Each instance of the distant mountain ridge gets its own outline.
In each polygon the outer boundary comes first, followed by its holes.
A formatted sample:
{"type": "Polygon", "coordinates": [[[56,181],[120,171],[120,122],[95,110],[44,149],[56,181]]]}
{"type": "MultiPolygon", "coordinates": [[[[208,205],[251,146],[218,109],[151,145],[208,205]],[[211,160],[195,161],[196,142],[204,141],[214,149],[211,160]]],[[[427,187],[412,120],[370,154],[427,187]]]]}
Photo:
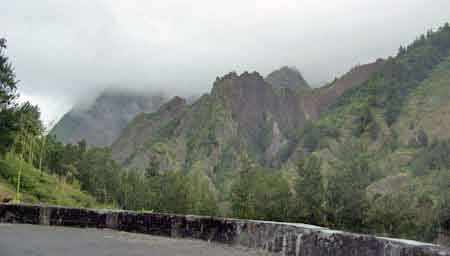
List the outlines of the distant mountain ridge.
{"type": "Polygon", "coordinates": [[[159,93],[143,93],[125,92],[120,90],[108,89],[95,98],[94,102],[88,106],[76,106],[70,111],[63,116],[50,132],[55,135],[57,139],[65,143],[76,143],[84,138],[90,146],[110,146],[118,137],[122,131],[127,125],[138,113],[145,112],[154,112],[165,100],[165,96],[159,93]]]}

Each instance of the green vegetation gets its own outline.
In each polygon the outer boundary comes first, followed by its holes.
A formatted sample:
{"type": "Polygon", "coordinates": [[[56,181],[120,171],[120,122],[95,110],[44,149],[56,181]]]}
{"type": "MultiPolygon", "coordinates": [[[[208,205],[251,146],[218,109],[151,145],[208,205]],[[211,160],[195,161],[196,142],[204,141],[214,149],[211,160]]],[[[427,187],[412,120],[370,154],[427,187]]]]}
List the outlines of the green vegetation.
{"type": "Polygon", "coordinates": [[[447,127],[445,111],[449,105],[440,99],[449,93],[448,83],[450,38],[450,29],[448,24],[434,32],[431,31],[406,48],[401,48],[397,56],[388,60],[384,67],[363,85],[348,91],[318,122],[312,123],[317,127],[331,119],[336,121],[340,136],[337,141],[335,136],[319,135],[318,130],[304,134],[302,147],[308,150],[319,141],[322,146],[315,148],[314,153],[321,157],[323,164],[320,172],[324,174],[326,196],[324,214],[325,225],[342,229],[429,241],[433,241],[439,235],[448,236],[448,193],[449,153],[448,130],[441,130],[447,127]],[[401,186],[387,181],[396,177],[408,177],[401,186]]]}
{"type": "Polygon", "coordinates": [[[20,180],[20,198],[28,202],[44,202],[61,205],[84,207],[91,207],[98,206],[94,198],[86,193],[80,191],[79,185],[75,183],[71,183],[62,177],[55,176],[44,173],[38,170],[28,163],[13,154],[9,153],[0,161],[0,175],[6,184],[17,184],[19,176],[17,171],[21,171],[20,180]]]}
{"type": "Polygon", "coordinates": [[[322,175],[320,174],[321,163],[320,159],[314,155],[310,155],[305,161],[299,161],[297,168],[298,174],[298,178],[295,184],[295,190],[297,198],[295,201],[297,203],[295,220],[299,222],[320,225],[325,224],[324,214],[325,204],[325,189],[322,175]]]}
{"type": "Polygon", "coordinates": [[[362,145],[357,142],[351,141],[341,145],[337,153],[337,160],[333,163],[336,173],[329,178],[327,192],[327,205],[329,212],[329,220],[330,224],[342,229],[362,230],[365,226],[364,220],[366,211],[369,206],[366,196],[366,188],[375,181],[380,178],[380,172],[376,161],[374,161],[372,153],[368,152],[362,145]]]}
{"type": "Polygon", "coordinates": [[[299,134],[297,140],[300,141],[307,153],[308,152],[313,152],[319,149],[324,146],[325,140],[322,139],[326,137],[335,139],[339,138],[340,134],[335,122],[330,120],[324,120],[320,122],[307,122],[302,129],[299,134]]]}
{"type": "Polygon", "coordinates": [[[186,182],[188,186],[186,188],[187,203],[188,203],[186,211],[191,214],[206,215],[218,215],[218,206],[217,193],[213,184],[210,179],[206,174],[204,167],[201,162],[196,162],[186,176],[186,182]]]}
{"type": "Polygon", "coordinates": [[[411,164],[411,169],[415,175],[421,176],[426,175],[433,171],[440,170],[450,170],[450,139],[445,141],[437,141],[433,143],[429,146],[424,148],[420,151],[418,155],[411,164]]]}
{"type": "Polygon", "coordinates": [[[398,118],[403,105],[412,91],[419,86],[421,82],[427,78],[427,74],[437,65],[443,60],[449,56],[450,44],[450,28],[447,24],[434,32],[430,30],[425,37],[424,34],[412,44],[405,48],[401,47],[396,58],[389,58],[383,68],[378,72],[362,86],[357,87],[351,90],[347,91],[334,107],[338,109],[341,107],[352,104],[357,104],[361,102],[367,102],[370,106],[383,109],[386,122],[390,127],[398,118]]]}
{"type": "Polygon", "coordinates": [[[44,130],[40,120],[40,113],[38,107],[26,102],[20,105],[17,104],[15,100],[17,98],[16,89],[17,82],[15,76],[12,66],[5,55],[6,41],[2,39],[0,41],[0,100],[0,174],[0,185],[5,193],[1,196],[8,198],[13,197],[16,202],[22,201],[33,202],[45,202],[62,205],[92,207],[97,204],[93,197],[85,193],[80,191],[79,185],[75,182],[67,180],[66,177],[55,176],[43,171],[43,163],[47,163],[48,157],[47,152],[48,146],[46,136],[43,134],[44,130]]]}
{"type": "Polygon", "coordinates": [[[270,173],[269,171],[257,166],[245,153],[241,157],[242,166],[239,171],[238,176],[232,185],[231,200],[232,216],[238,218],[287,221],[290,217],[290,206],[291,194],[287,180],[282,175],[282,173],[270,173]]]}
{"type": "Polygon", "coordinates": [[[153,130],[150,138],[143,138],[147,143],[139,153],[147,164],[146,168],[125,170],[112,159],[111,149],[105,148],[87,148],[85,141],[65,145],[44,134],[38,108],[26,103],[19,106],[14,103],[15,80],[10,63],[0,69],[8,79],[2,82],[3,104],[1,113],[0,164],[0,183],[7,180],[8,186],[0,187],[0,192],[9,193],[17,185],[16,199],[29,197],[31,201],[41,201],[71,205],[90,205],[99,203],[127,209],[223,216],[267,220],[305,222],[346,230],[432,241],[439,235],[450,237],[449,217],[450,207],[450,140],[445,139],[414,123],[408,123],[408,129],[414,132],[414,137],[405,144],[404,133],[406,108],[410,106],[412,97],[427,95],[425,91],[433,85],[437,75],[447,82],[439,82],[439,88],[448,93],[450,29],[448,24],[421,37],[408,47],[401,47],[397,56],[388,60],[382,69],[364,84],[347,92],[332,109],[316,121],[306,123],[302,129],[282,138],[290,141],[284,144],[280,142],[281,168],[268,168],[263,162],[265,150],[271,143],[273,117],[265,114],[259,131],[252,134],[241,134],[223,102],[210,95],[204,96],[186,110],[187,119],[163,118],[155,114],[139,116],[142,123],[145,118],[163,123],[153,130]],[[180,149],[185,155],[183,163],[173,164],[177,151],[175,139],[183,140],[185,148],[180,149]],[[258,141],[251,144],[248,136],[258,141]],[[189,127],[183,131],[180,126],[189,127]]]}

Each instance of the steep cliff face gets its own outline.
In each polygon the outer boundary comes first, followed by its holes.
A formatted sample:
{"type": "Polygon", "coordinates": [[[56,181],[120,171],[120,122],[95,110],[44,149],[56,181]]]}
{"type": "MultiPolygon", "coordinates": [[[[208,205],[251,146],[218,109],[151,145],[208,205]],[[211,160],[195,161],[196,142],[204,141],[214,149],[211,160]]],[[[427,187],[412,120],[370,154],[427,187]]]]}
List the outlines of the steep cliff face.
{"type": "Polygon", "coordinates": [[[84,138],[90,146],[109,146],[117,139],[122,131],[127,125],[138,113],[145,112],[154,112],[165,100],[163,95],[147,93],[146,94],[130,93],[112,90],[108,90],[100,94],[89,107],[75,106],[71,111],[64,115],[51,131],[58,139],[65,143],[76,143],[84,138]]]}
{"type": "MultiPolygon", "coordinates": [[[[175,99],[162,107],[154,114],[145,116],[141,115],[134,119],[121,137],[113,146],[113,152],[116,159],[126,166],[130,167],[143,168],[151,159],[155,159],[160,163],[161,169],[187,167],[197,161],[207,162],[212,171],[220,166],[235,167],[237,155],[243,150],[251,152],[258,159],[263,160],[263,154],[268,148],[272,142],[272,137],[282,139],[287,131],[301,126],[304,121],[304,116],[297,96],[293,93],[277,94],[271,86],[257,73],[246,73],[241,74],[231,73],[215,81],[211,94],[205,95],[191,105],[179,108],[175,107],[170,107],[180,100],[175,99]],[[276,136],[272,134],[274,125],[277,129],[276,136]],[[166,111],[167,108],[177,111],[166,111]]],[[[278,147],[272,145],[272,151],[278,147]]],[[[271,155],[277,155],[274,151],[271,155]]]]}
{"type": "Polygon", "coordinates": [[[249,143],[260,143],[271,138],[271,133],[274,123],[277,123],[282,133],[287,133],[291,130],[301,127],[304,123],[307,115],[302,107],[300,96],[295,93],[290,89],[276,90],[269,84],[256,72],[250,74],[246,72],[239,76],[234,73],[231,73],[222,78],[217,80],[212,91],[212,95],[224,102],[224,107],[231,112],[233,119],[238,123],[240,133],[244,135],[249,139],[249,143]],[[271,131],[267,135],[267,130],[271,131]]]}
{"type": "Polygon", "coordinates": [[[281,163],[282,154],[288,153],[293,138],[308,120],[315,120],[319,117],[319,113],[335,100],[343,91],[358,84],[377,69],[360,68],[354,70],[328,88],[311,91],[305,94],[291,89],[270,84],[257,72],[250,73],[246,72],[240,75],[233,72],[215,80],[211,94],[206,94],[192,104],[188,105],[180,98],[176,98],[164,105],[155,114],[140,114],[130,124],[119,139],[113,145],[113,153],[116,159],[126,167],[142,169],[149,165],[149,161],[158,161],[162,170],[173,168],[187,168],[197,161],[206,162],[205,166],[209,166],[211,174],[215,172],[222,172],[226,169],[234,169],[239,163],[238,159],[240,154],[245,151],[262,164],[268,166],[275,166],[281,163]]]}

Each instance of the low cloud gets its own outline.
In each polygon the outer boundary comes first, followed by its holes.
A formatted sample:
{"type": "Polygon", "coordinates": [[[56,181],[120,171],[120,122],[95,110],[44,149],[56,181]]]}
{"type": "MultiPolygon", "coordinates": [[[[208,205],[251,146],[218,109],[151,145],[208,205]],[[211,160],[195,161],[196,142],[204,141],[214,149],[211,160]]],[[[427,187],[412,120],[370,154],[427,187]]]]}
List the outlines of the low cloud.
{"type": "Polygon", "coordinates": [[[310,0],[248,1],[236,0],[222,1],[200,0],[196,1],[106,0],[43,0],[37,1],[15,0],[3,2],[2,8],[0,36],[8,39],[8,54],[14,63],[20,83],[20,89],[25,98],[40,104],[45,120],[51,120],[60,115],[76,102],[111,86],[134,89],[149,88],[179,95],[196,94],[209,91],[216,76],[232,71],[257,70],[264,75],[276,68],[286,65],[297,66],[311,84],[319,84],[341,74],[358,63],[364,63],[394,54],[399,45],[411,42],[419,34],[449,21],[450,0],[371,0],[367,1],[353,0],[320,1],[310,0]]]}

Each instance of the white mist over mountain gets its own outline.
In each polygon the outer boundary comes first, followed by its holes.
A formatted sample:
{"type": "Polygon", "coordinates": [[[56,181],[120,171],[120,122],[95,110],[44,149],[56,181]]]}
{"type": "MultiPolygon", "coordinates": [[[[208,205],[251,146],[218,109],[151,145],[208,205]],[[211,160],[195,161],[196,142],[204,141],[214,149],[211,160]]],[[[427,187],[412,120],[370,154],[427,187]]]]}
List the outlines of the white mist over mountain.
{"type": "Polygon", "coordinates": [[[3,3],[2,8],[0,37],[8,39],[8,54],[15,66],[21,94],[41,107],[46,123],[60,116],[76,102],[96,95],[104,88],[117,85],[125,89],[149,89],[170,94],[193,95],[209,91],[216,76],[232,71],[257,70],[264,75],[284,65],[297,66],[309,84],[314,84],[331,79],[359,63],[364,63],[393,54],[399,46],[410,42],[419,34],[448,21],[450,6],[449,0],[371,0],[367,1],[353,0],[319,1],[312,0],[248,1],[237,0],[223,1],[200,0],[196,1],[168,0],[163,1],[141,0],[82,0],[78,1],[60,0],[45,0],[39,1],[16,0],[3,3]]]}

